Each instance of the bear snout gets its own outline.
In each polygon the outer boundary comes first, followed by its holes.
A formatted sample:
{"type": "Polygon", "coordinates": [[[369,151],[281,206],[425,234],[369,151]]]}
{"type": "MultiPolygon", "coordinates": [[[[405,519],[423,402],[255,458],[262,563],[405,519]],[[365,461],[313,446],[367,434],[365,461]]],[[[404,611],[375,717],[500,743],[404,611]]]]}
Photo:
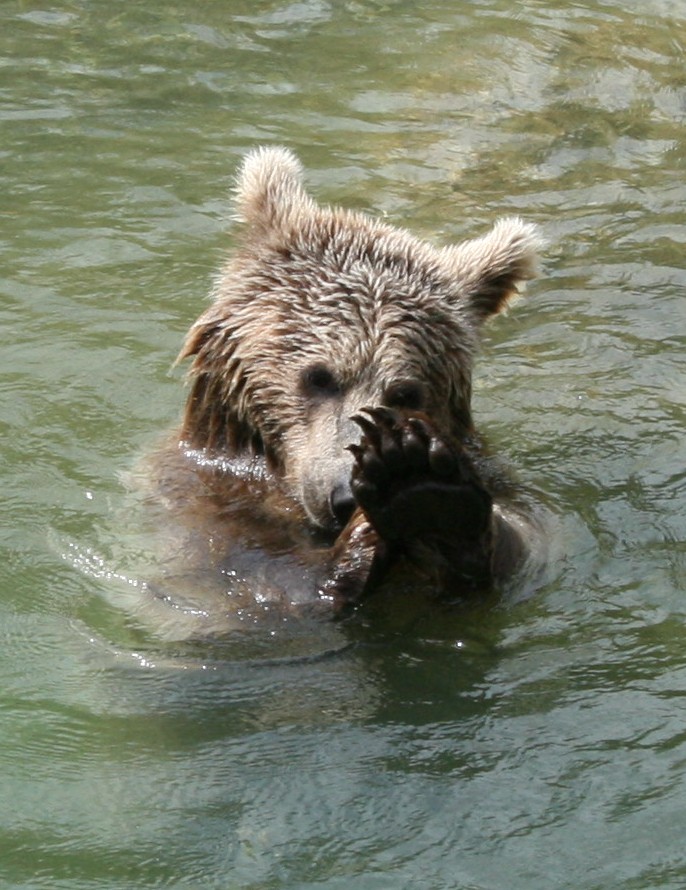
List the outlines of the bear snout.
{"type": "Polygon", "coordinates": [[[356,503],[349,481],[337,483],[332,490],[329,499],[329,504],[331,512],[338,526],[344,527],[347,523],[355,509],[356,503]]]}

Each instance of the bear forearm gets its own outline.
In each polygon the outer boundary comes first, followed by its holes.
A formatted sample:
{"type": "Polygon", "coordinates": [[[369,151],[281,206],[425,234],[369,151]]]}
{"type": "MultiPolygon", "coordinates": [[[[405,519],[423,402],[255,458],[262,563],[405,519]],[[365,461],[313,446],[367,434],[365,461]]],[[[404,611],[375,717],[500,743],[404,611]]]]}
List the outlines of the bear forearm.
{"type": "Polygon", "coordinates": [[[347,605],[357,602],[369,591],[380,583],[390,563],[389,549],[370,524],[362,510],[357,509],[331,549],[326,576],[319,588],[319,598],[331,601],[338,611],[347,605]]]}

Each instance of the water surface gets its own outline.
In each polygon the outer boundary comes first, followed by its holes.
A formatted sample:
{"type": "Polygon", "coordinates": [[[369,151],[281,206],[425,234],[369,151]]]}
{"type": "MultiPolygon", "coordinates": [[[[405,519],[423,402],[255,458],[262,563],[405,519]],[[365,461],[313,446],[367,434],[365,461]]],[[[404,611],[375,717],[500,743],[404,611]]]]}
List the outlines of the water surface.
{"type": "Polygon", "coordinates": [[[96,0],[5,0],[0,11],[0,241],[2,560],[0,571],[0,880],[6,888],[399,888],[645,890],[686,885],[686,619],[685,324],[686,11],[679,2],[650,0],[629,11],[621,3],[480,2],[241,2],[114,4],[96,0]],[[96,557],[143,546],[127,522],[120,474],[178,416],[183,396],[180,371],[169,372],[184,332],[203,307],[214,269],[231,243],[229,186],[244,151],[259,143],[288,145],[301,156],[318,199],[372,212],[442,243],[477,234],[505,213],[539,222],[550,243],[542,278],[510,315],[491,326],[477,372],[474,413],[491,440],[559,515],[559,558],[552,580],[530,600],[431,614],[401,603],[395,613],[370,608],[345,625],[254,626],[221,645],[162,641],[135,616],[136,582],[96,557]],[[74,566],[74,552],[94,555],[84,573],[74,566]]]}

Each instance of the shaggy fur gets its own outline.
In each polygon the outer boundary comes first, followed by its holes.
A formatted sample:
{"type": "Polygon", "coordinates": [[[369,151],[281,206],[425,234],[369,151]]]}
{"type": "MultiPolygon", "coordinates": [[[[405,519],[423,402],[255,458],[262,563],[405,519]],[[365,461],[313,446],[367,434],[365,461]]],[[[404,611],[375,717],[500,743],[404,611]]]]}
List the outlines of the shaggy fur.
{"type": "MultiPolygon", "coordinates": [[[[237,251],[219,273],[211,305],[191,328],[178,359],[191,358],[190,391],[179,436],[181,454],[203,456],[201,463],[221,467],[223,497],[231,497],[231,479],[253,482],[252,497],[277,489],[282,500],[264,522],[277,524],[292,520],[324,530],[340,559],[359,563],[360,552],[345,553],[359,544],[361,524],[368,527],[365,546],[390,558],[371,504],[360,505],[370,465],[397,464],[395,451],[403,450],[421,421],[423,450],[444,446],[461,472],[435,484],[433,464],[426,462],[420,486],[452,486],[445,513],[461,509],[455,492],[472,474],[496,505],[488,527],[516,528],[521,539],[521,517],[511,521],[494,482],[481,475],[471,412],[471,379],[473,358],[484,321],[503,310],[534,272],[540,238],[535,227],[516,218],[502,219],[483,237],[440,249],[361,213],[320,206],[305,192],[300,162],[284,148],[262,148],[248,155],[237,178],[236,206],[242,232],[237,251]],[[384,406],[396,413],[368,419],[362,443],[367,452],[354,454],[348,447],[361,441],[359,412],[369,406],[384,406]],[[356,531],[341,529],[355,508],[356,531]],[[350,482],[357,476],[358,494],[350,482]]],[[[412,486],[403,492],[403,505],[412,510],[412,486]]],[[[450,542],[440,548],[442,559],[450,563],[450,542]]],[[[499,545],[490,540],[485,549],[491,553],[499,545]]],[[[411,551],[408,541],[394,549],[411,551]]]]}

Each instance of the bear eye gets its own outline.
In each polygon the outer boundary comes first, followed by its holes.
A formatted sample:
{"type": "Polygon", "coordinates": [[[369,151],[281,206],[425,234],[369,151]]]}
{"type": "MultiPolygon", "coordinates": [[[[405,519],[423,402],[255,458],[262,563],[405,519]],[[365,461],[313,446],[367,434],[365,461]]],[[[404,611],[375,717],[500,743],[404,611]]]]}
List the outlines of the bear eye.
{"type": "Polygon", "coordinates": [[[409,380],[395,382],[387,387],[384,394],[384,404],[388,407],[414,410],[418,410],[424,407],[426,402],[426,391],[424,386],[420,382],[409,380]]]}
{"type": "Polygon", "coordinates": [[[302,373],[301,378],[301,387],[304,394],[311,397],[330,397],[338,395],[341,391],[341,387],[333,372],[325,364],[314,364],[305,369],[302,373]]]}

